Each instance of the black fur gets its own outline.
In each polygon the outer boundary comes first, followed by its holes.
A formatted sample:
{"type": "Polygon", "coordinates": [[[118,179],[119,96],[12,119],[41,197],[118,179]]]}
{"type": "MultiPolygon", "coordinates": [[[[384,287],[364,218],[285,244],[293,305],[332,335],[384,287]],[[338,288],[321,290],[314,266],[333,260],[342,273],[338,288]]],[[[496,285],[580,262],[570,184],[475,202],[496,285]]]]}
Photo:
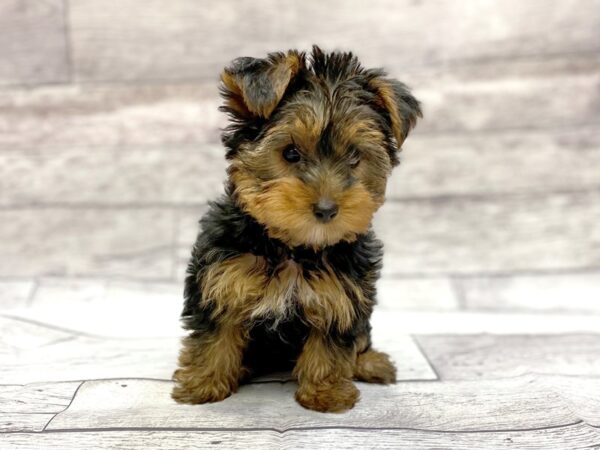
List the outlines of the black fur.
{"type": "MultiPolygon", "coordinates": [[[[344,80],[355,96],[378,113],[381,118],[380,127],[387,137],[387,151],[394,166],[399,163],[397,154],[402,142],[397,142],[392,131],[389,112],[382,108],[376,94],[368,84],[375,78],[384,78],[388,75],[383,69],[365,69],[351,52],[340,52],[326,53],[314,45],[307,63],[290,82],[284,96],[279,103],[279,107],[283,106],[294,94],[303,89],[309,89],[312,82],[334,83],[344,80]]],[[[230,159],[236,156],[241,143],[254,141],[273,124],[277,122],[278,117],[276,113],[267,119],[256,116],[242,115],[226,106],[221,106],[219,110],[228,114],[230,122],[222,134],[222,141],[227,149],[226,157],[230,159]]],[[[411,128],[415,125],[417,118],[422,116],[420,102],[414,98],[405,84],[396,80],[386,78],[393,88],[398,106],[398,112],[403,121],[403,139],[407,136],[411,128]]],[[[234,60],[227,71],[234,73],[243,73],[247,79],[257,78],[263,81],[255,86],[254,97],[266,99],[270,98],[264,91],[265,80],[264,76],[265,68],[279,53],[274,53],[263,59],[245,57],[234,60]]],[[[232,94],[221,85],[221,94],[225,99],[232,94]]],[[[304,53],[299,53],[302,59],[306,59],[304,53]]]]}
{"type": "MultiPolygon", "coordinates": [[[[197,334],[214,332],[218,322],[209,302],[203,302],[201,281],[206,269],[211,265],[247,253],[263,257],[268,263],[268,275],[273,274],[282,262],[290,258],[302,266],[304,278],[316,277],[327,266],[332,268],[340,280],[345,276],[359,286],[368,301],[367,305],[361,305],[350,288],[346,293],[353,303],[356,317],[350,329],[341,335],[334,323],[328,333],[332,345],[352,346],[358,336],[365,336],[370,347],[370,330],[369,319],[376,300],[375,283],[381,269],[382,245],[371,230],[360,236],[353,242],[342,241],[318,251],[305,247],[290,248],[281,241],[268,237],[265,227],[242,210],[234,194],[234,188],[230,183],[223,198],[210,204],[209,210],[200,221],[201,230],[194,246],[185,281],[185,302],[182,319],[185,328],[197,334]]],[[[390,116],[372,81],[387,76],[381,69],[364,69],[352,53],[325,53],[315,46],[307,60],[303,53],[298,53],[302,65],[294,74],[275,111],[267,118],[228,106],[219,108],[230,116],[230,125],[223,131],[222,140],[227,150],[226,158],[234,159],[243,143],[256,141],[279,119],[278,110],[300,90],[309,89],[319,83],[334,84],[343,82],[343,91],[371,109],[385,138],[386,151],[393,165],[398,163],[398,147],[402,144],[394,134],[390,116]]],[[[244,356],[244,365],[251,369],[275,370],[291,368],[299,354],[309,331],[300,305],[286,321],[278,322],[268,320],[247,324],[250,331],[250,341],[244,356]]],[[[235,60],[225,72],[235,75],[243,85],[248,98],[257,103],[273,101],[273,94],[269,89],[269,68],[274,60],[283,57],[281,53],[269,55],[266,59],[242,58],[235,60]]],[[[392,88],[402,122],[401,139],[405,138],[421,112],[419,103],[410,93],[406,85],[394,80],[384,79],[392,88]]],[[[324,153],[329,151],[329,134],[325,132],[320,147],[324,153]]],[[[221,85],[221,96],[231,100],[236,94],[221,85]]]]}
{"type": "MultiPolygon", "coordinates": [[[[200,220],[201,230],[197,238],[188,267],[184,293],[185,301],[182,317],[184,328],[196,332],[213,332],[217,325],[211,308],[201,301],[202,293],[199,281],[209,265],[246,253],[264,257],[268,262],[270,273],[274,272],[279,264],[287,258],[292,258],[302,266],[304,277],[318,276],[319,270],[324,269],[324,261],[328,262],[337,275],[346,275],[360,286],[371,304],[366,310],[358,307],[358,301],[350,291],[346,292],[354,302],[357,318],[350,330],[343,334],[338,333],[333,323],[329,334],[333,344],[344,346],[351,345],[357,336],[370,331],[369,318],[376,301],[374,281],[378,278],[382,262],[382,245],[372,231],[360,236],[355,242],[342,242],[319,251],[304,247],[290,248],[280,241],[268,237],[265,228],[238,207],[230,185],[226,193],[220,200],[210,203],[208,212],[200,220]]],[[[252,324],[250,335],[251,340],[244,357],[244,364],[256,373],[274,370],[286,370],[291,368],[300,351],[309,331],[301,310],[296,310],[288,320],[279,323],[275,326],[273,321],[263,321],[252,324]]]]}

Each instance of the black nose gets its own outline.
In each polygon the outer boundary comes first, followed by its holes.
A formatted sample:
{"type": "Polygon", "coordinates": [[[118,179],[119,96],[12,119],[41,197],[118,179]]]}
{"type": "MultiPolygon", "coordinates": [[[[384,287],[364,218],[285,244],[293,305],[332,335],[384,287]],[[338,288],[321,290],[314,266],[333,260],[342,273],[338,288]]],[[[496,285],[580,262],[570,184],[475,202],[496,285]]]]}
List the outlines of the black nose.
{"type": "Polygon", "coordinates": [[[319,221],[326,223],[332,220],[336,216],[338,212],[338,208],[336,204],[332,200],[328,199],[320,199],[317,203],[313,205],[313,210],[314,214],[319,221]]]}

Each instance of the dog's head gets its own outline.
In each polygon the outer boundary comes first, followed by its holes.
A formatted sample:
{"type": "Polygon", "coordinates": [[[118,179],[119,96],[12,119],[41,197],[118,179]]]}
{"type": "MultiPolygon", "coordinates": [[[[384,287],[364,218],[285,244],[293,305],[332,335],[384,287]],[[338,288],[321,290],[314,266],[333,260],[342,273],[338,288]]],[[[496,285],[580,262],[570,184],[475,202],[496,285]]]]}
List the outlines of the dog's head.
{"type": "Polygon", "coordinates": [[[231,162],[228,172],[236,197],[244,210],[266,227],[270,236],[281,240],[291,246],[305,245],[317,249],[345,240],[350,241],[368,230],[373,214],[383,204],[387,179],[398,160],[398,151],[421,113],[419,104],[404,84],[386,77],[380,69],[364,69],[351,53],[324,53],[314,46],[310,58],[296,51],[270,54],[266,59],[238,58],[222,73],[221,93],[226,103],[220,108],[230,115],[231,123],[222,136],[228,150],[227,157],[231,162]]]}

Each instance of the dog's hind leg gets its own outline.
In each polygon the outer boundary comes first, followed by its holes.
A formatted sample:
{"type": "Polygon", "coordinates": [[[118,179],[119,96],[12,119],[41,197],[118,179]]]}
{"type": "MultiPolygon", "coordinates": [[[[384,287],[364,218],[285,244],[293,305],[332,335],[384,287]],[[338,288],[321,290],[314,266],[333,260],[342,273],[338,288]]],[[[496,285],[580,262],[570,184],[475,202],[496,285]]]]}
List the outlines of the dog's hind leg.
{"type": "Polygon", "coordinates": [[[396,369],[394,365],[387,354],[382,352],[377,351],[371,348],[370,339],[368,335],[364,335],[357,339],[357,355],[354,367],[354,378],[357,380],[371,383],[390,384],[395,383],[396,379],[396,369]]]}

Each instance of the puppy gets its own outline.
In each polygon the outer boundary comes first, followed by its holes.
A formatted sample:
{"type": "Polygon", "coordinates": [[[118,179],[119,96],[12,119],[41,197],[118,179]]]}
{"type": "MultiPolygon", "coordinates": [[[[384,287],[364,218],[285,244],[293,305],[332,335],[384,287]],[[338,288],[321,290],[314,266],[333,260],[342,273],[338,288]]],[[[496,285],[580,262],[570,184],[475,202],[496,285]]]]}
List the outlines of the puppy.
{"type": "Polygon", "coordinates": [[[294,50],[270,54],[266,59],[238,58],[221,73],[222,109],[231,120],[222,137],[229,163],[225,193],[200,220],[201,228],[188,266],[182,322],[190,334],[183,339],[172,397],[179,402],[196,404],[224,400],[249,376],[276,370],[292,369],[298,384],[295,399],[304,407],[326,413],[352,409],[360,394],[352,380],[386,384],[395,382],[395,369],[387,355],[371,348],[369,319],[376,301],[375,285],[382,265],[382,245],[371,229],[372,216],[383,203],[387,179],[398,160],[398,151],[421,113],[420,106],[404,84],[388,78],[381,69],[365,69],[351,53],[325,53],[315,46],[309,56],[294,50]]]}

